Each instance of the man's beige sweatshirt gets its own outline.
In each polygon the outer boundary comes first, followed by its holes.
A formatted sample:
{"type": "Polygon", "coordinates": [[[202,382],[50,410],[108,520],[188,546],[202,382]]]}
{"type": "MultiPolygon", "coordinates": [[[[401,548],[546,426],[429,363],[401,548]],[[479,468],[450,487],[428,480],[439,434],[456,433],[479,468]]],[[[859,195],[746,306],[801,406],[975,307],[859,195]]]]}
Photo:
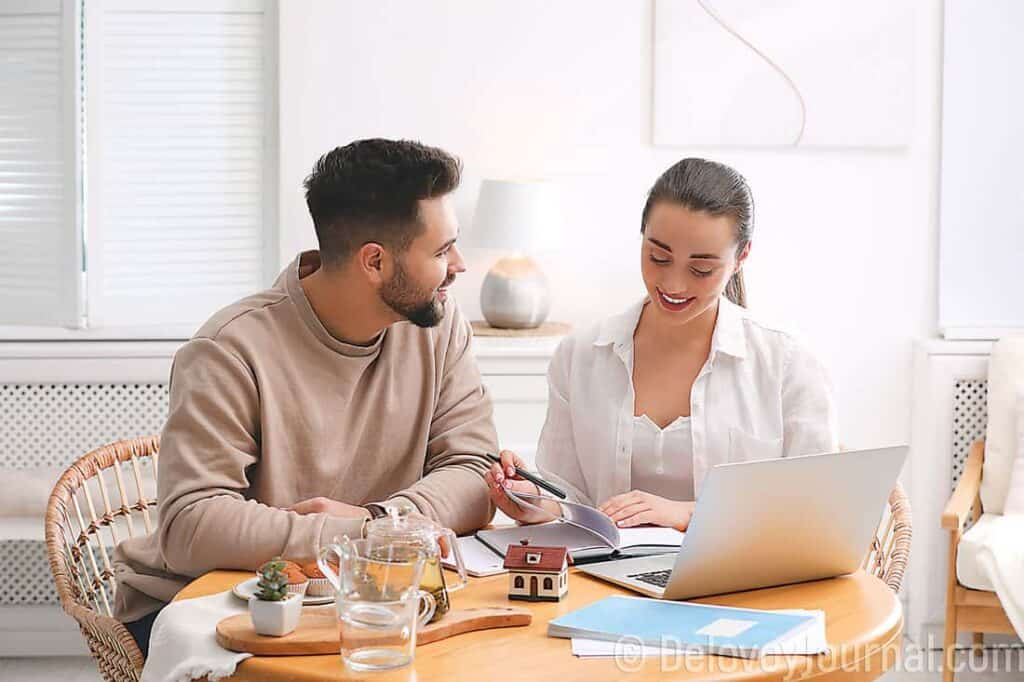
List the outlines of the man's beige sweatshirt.
{"type": "Polygon", "coordinates": [[[341,535],[360,536],[364,520],[283,511],[296,502],[320,496],[354,505],[404,498],[421,512],[460,534],[488,524],[494,512],[483,477],[489,462],[481,455],[497,449],[491,402],[483,387],[471,348],[472,330],[451,300],[441,324],[428,330],[404,322],[388,327],[370,347],[349,345],[331,336],[312,309],[299,280],[319,268],[319,254],[307,251],[296,259],[269,290],[241,300],[216,314],[176,353],[171,374],[169,414],[162,436],[158,470],[159,524],[154,534],[121,542],[115,554],[115,617],[125,622],[138,619],[170,601],[189,580],[213,569],[253,569],[273,556],[310,560],[317,546],[341,535]]]}

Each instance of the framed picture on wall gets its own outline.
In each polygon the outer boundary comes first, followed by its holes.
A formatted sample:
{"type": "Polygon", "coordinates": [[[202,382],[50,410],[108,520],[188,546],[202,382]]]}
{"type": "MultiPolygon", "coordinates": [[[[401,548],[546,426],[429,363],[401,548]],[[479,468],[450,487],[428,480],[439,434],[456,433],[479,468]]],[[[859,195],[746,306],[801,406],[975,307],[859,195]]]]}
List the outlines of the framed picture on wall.
{"type": "Polygon", "coordinates": [[[907,145],[912,120],[914,49],[914,8],[912,0],[768,0],[760,3],[747,0],[655,0],[653,142],[660,146],[787,146],[892,148],[907,145]]]}

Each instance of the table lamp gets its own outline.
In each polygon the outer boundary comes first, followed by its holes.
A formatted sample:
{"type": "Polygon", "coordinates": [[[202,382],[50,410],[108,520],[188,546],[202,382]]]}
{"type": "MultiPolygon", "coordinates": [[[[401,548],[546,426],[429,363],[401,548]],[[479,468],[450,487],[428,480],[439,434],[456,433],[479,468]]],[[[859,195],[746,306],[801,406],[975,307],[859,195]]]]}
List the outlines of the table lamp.
{"type": "Polygon", "coordinates": [[[510,252],[492,266],[482,283],[480,304],[483,315],[490,326],[502,329],[534,329],[544,322],[550,309],[550,290],[546,276],[535,261],[528,254],[557,248],[561,234],[561,211],[555,184],[545,181],[519,181],[484,179],[481,185],[469,241],[470,246],[510,252]]]}

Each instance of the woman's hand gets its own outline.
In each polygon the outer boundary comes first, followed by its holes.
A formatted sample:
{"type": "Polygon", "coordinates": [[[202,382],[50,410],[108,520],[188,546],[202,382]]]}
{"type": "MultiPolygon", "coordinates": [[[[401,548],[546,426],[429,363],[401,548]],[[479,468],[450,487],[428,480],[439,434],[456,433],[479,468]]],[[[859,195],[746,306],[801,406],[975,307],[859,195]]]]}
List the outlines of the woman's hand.
{"type": "Polygon", "coordinates": [[[608,516],[620,527],[632,527],[647,524],[674,528],[684,532],[688,527],[696,502],[682,502],[670,500],[637,489],[629,492],[611,497],[598,508],[608,516]]]}
{"type": "Polygon", "coordinates": [[[552,510],[550,515],[522,507],[505,493],[505,489],[536,495],[541,494],[536,485],[523,479],[515,474],[515,468],[526,468],[525,463],[514,453],[508,450],[500,452],[501,464],[493,463],[485,476],[491,498],[499,509],[512,519],[525,524],[545,522],[552,520],[552,516],[558,516],[562,513],[555,502],[537,502],[542,508],[552,510]]]}

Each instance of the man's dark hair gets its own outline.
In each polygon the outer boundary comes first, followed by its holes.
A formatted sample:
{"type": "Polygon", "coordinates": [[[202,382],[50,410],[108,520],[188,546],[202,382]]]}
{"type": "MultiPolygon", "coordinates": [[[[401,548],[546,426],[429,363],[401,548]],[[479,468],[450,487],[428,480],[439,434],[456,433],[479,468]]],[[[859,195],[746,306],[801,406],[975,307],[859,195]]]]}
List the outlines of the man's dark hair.
{"type": "Polygon", "coordinates": [[[423,226],[418,219],[418,200],[444,196],[454,190],[460,182],[461,164],[456,158],[441,149],[408,140],[365,139],[336,148],[322,156],[304,182],[307,205],[314,223],[324,267],[335,267],[343,264],[348,257],[368,242],[377,242],[401,252],[422,232],[423,226]]]}

